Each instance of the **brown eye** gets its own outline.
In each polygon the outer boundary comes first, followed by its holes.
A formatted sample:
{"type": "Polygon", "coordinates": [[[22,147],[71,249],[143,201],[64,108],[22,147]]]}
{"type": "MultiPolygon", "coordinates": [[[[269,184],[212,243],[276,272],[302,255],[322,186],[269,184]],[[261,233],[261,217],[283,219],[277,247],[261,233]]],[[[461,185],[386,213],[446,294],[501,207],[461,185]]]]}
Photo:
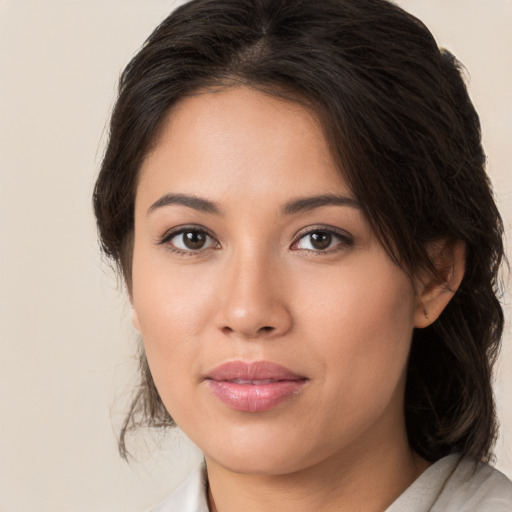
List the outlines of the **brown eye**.
{"type": "Polygon", "coordinates": [[[354,243],[351,236],[329,230],[317,229],[304,234],[293,244],[292,249],[297,250],[304,250],[312,252],[327,252],[336,251],[350,246],[354,243]]]}
{"type": "Polygon", "coordinates": [[[332,240],[332,234],[325,232],[317,232],[309,235],[310,239],[310,243],[313,248],[319,250],[324,250],[330,247],[332,240]]]}
{"type": "Polygon", "coordinates": [[[163,242],[168,244],[173,248],[179,251],[186,252],[194,252],[216,247],[217,243],[209,234],[202,230],[196,229],[186,229],[174,233],[164,239],[163,242]]]}
{"type": "Polygon", "coordinates": [[[203,248],[207,240],[207,236],[204,232],[194,231],[183,233],[183,243],[188,249],[193,250],[197,250],[203,248]]]}

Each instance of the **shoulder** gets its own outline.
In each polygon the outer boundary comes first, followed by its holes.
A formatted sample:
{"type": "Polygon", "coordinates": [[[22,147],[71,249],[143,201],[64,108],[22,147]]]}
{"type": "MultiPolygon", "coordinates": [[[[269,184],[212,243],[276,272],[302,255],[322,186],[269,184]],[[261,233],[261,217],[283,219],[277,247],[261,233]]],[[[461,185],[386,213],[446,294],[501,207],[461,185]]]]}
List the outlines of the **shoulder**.
{"type": "Polygon", "coordinates": [[[162,501],[145,512],[208,512],[206,492],[207,485],[206,482],[206,470],[204,464],[200,464],[190,475],[185,482],[162,501]]]}
{"type": "MultiPolygon", "coordinates": [[[[489,465],[454,455],[442,459],[431,466],[388,508],[387,512],[512,512],[512,482],[504,475],[489,465]]],[[[166,498],[146,512],[208,512],[206,493],[206,471],[204,465],[199,465],[185,482],[166,498]]]]}
{"type": "Polygon", "coordinates": [[[429,468],[388,508],[386,512],[455,512],[512,512],[512,482],[504,475],[490,465],[475,461],[469,458],[462,458],[457,455],[451,455],[438,461],[429,468]]]}
{"type": "Polygon", "coordinates": [[[450,506],[459,512],[512,512],[512,482],[503,474],[488,464],[476,462],[470,459],[465,458],[459,460],[452,474],[446,482],[433,511],[448,511],[450,506]]]}

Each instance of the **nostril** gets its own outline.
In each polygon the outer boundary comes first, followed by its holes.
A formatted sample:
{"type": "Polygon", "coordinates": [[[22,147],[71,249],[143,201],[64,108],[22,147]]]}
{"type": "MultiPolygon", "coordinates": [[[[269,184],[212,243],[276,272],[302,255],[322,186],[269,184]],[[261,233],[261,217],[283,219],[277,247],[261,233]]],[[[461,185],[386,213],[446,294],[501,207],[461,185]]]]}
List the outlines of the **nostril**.
{"type": "Polygon", "coordinates": [[[237,330],[229,326],[224,326],[221,331],[226,335],[230,335],[236,332],[240,332],[244,336],[250,338],[256,337],[268,334],[274,332],[277,328],[270,326],[264,326],[255,330],[251,332],[247,331],[237,330]]]}

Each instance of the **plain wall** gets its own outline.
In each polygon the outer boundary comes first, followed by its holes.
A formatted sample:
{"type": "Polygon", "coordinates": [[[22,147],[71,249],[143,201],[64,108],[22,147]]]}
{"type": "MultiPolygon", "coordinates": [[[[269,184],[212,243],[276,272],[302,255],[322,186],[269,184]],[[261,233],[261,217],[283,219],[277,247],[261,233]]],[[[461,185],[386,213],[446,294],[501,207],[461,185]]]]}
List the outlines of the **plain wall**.
{"type": "MultiPolygon", "coordinates": [[[[151,31],[179,2],[156,0],[0,0],[0,263],[0,511],[15,512],[139,512],[154,503],[176,486],[201,457],[181,436],[166,442],[163,450],[151,454],[144,450],[145,436],[139,443],[139,462],[126,466],[117,453],[115,434],[135,380],[137,337],[129,322],[129,308],[112,272],[99,256],[91,207],[91,193],[104,147],[106,126],[119,73],[151,31]]],[[[489,158],[489,167],[510,239],[512,218],[512,177],[509,154],[512,135],[512,0],[403,0],[398,3],[419,16],[431,28],[439,43],[453,51],[469,69],[471,94],[482,118],[485,145],[489,158]]],[[[512,477],[512,359],[510,293],[507,307],[508,325],[495,387],[502,429],[497,446],[498,467],[512,477]]]]}

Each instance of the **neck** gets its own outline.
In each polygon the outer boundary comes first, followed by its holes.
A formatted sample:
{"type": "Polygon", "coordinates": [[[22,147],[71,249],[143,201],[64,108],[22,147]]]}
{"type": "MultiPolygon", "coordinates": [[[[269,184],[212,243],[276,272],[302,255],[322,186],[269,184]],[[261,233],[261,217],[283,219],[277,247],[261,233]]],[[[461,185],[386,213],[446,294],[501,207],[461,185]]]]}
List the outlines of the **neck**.
{"type": "Polygon", "coordinates": [[[359,447],[352,447],[321,462],[292,473],[273,475],[256,475],[236,473],[225,468],[206,457],[209,482],[209,503],[211,512],[233,512],[241,510],[248,512],[304,512],[314,510],[320,512],[382,512],[428,467],[428,463],[413,453],[408,444],[404,428],[384,439],[368,437],[359,447]]]}

